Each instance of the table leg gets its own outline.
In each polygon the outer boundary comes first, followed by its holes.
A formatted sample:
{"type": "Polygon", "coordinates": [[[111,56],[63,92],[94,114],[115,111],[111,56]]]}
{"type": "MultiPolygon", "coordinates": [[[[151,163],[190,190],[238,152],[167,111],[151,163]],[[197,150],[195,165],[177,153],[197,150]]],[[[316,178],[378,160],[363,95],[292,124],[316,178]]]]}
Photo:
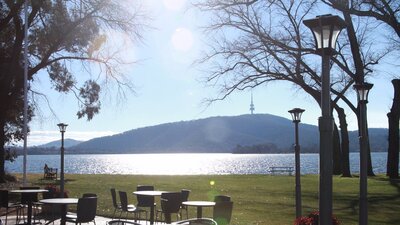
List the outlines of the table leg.
{"type": "Polygon", "coordinates": [[[203,207],[199,206],[197,208],[197,218],[202,218],[202,208],[203,207]]]}
{"type": "Polygon", "coordinates": [[[32,207],[33,203],[30,201],[27,202],[28,206],[27,218],[28,216],[27,220],[27,224],[30,225],[32,224],[32,207]]]}
{"type": "Polygon", "coordinates": [[[150,208],[150,223],[151,225],[154,224],[154,203],[153,203],[150,208]]]}
{"type": "Polygon", "coordinates": [[[66,223],[67,206],[67,205],[62,204],[61,207],[61,218],[60,225],[65,225],[66,223]]]}

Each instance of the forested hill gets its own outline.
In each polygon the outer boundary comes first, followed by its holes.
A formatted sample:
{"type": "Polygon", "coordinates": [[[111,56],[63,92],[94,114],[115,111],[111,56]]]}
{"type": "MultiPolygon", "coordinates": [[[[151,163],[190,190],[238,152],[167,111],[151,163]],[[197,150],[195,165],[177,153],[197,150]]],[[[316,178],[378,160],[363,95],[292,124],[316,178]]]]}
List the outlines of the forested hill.
{"type": "MultiPolygon", "coordinates": [[[[214,117],[203,119],[170,123],[136,129],[115,135],[98,138],[93,139],[79,144],[66,150],[67,153],[170,153],[179,152],[196,153],[200,152],[209,153],[226,153],[235,152],[239,153],[252,152],[272,153],[293,152],[294,134],[294,125],[291,120],[281,117],[268,114],[255,114],[253,115],[228,116],[214,117]]],[[[318,129],[316,126],[299,123],[301,152],[317,152],[319,147],[318,140],[319,136],[318,129]]],[[[377,146],[373,150],[381,151],[387,149],[387,129],[371,129],[371,146],[377,146]]],[[[352,151],[358,151],[358,145],[357,132],[350,132],[352,151]]]]}
{"type": "MultiPolygon", "coordinates": [[[[286,151],[292,147],[294,136],[294,126],[291,120],[285,118],[267,114],[255,114],[250,115],[214,117],[203,119],[170,123],[136,129],[119,134],[111,136],[93,139],[82,143],[69,150],[76,152],[120,153],[181,152],[231,152],[237,145],[248,146],[263,144],[275,144],[279,150],[286,151]]],[[[315,126],[301,124],[300,127],[302,145],[309,147],[316,147],[318,131],[315,126]]]]}

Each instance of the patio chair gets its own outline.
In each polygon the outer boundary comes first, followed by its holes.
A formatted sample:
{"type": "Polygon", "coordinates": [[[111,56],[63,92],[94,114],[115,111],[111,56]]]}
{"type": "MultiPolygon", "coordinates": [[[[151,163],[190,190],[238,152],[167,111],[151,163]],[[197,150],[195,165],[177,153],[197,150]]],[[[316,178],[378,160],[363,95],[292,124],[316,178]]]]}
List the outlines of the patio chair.
{"type": "Polygon", "coordinates": [[[82,198],[93,197],[97,197],[97,194],[93,193],[84,193],[82,196],[82,198]]]}
{"type": "MultiPolygon", "coordinates": [[[[22,215],[25,223],[25,209],[29,208],[28,207],[28,202],[32,202],[32,215],[35,221],[35,218],[38,213],[39,207],[43,205],[43,204],[38,201],[38,193],[21,193],[21,198],[20,203],[22,207],[19,208],[19,213],[18,211],[17,215],[22,215]]],[[[40,189],[40,187],[32,186],[28,186],[26,187],[20,187],[20,190],[31,190],[40,189]]]]}
{"type": "Polygon", "coordinates": [[[125,220],[127,220],[128,214],[128,213],[132,213],[134,216],[134,220],[137,221],[139,214],[139,218],[141,212],[145,212],[147,215],[147,212],[139,209],[133,205],[128,204],[128,200],[127,193],[124,191],[119,191],[119,192],[121,211],[119,218],[120,221],[122,218],[122,213],[124,212],[126,213],[125,220]]]}
{"type": "MultiPolygon", "coordinates": [[[[186,189],[182,189],[181,192],[181,198],[182,202],[187,201],[188,201],[190,192],[190,190],[186,189]]],[[[181,205],[180,210],[180,214],[182,219],[182,211],[185,210],[186,212],[186,219],[188,219],[188,206],[184,205],[181,205]]]]}
{"type": "Polygon", "coordinates": [[[117,210],[120,211],[122,210],[121,205],[120,203],[117,203],[117,199],[116,192],[115,188],[111,188],[110,190],[112,198],[112,202],[114,209],[114,211],[112,217],[112,221],[115,217],[115,214],[117,210]]]}
{"type": "Polygon", "coordinates": [[[214,197],[214,202],[227,202],[231,201],[231,197],[226,195],[218,195],[214,197]]]}
{"type": "Polygon", "coordinates": [[[141,225],[140,223],[132,222],[132,221],[116,220],[112,220],[110,221],[109,221],[105,224],[108,225],[141,225]]]}
{"type": "Polygon", "coordinates": [[[171,223],[171,214],[177,214],[177,220],[179,220],[180,214],[180,210],[182,203],[182,193],[180,192],[166,192],[161,194],[161,210],[157,210],[156,217],[157,219],[159,213],[161,214],[159,222],[160,221],[162,221],[162,216],[164,213],[165,222],[167,223],[171,223]]]}
{"type": "Polygon", "coordinates": [[[213,210],[213,218],[218,224],[219,225],[226,225],[230,223],[231,219],[232,212],[233,208],[233,202],[231,201],[223,201],[219,202],[216,202],[216,203],[213,210]]]}
{"type": "Polygon", "coordinates": [[[8,214],[15,211],[16,213],[17,211],[16,221],[16,225],[18,222],[18,216],[19,210],[22,206],[22,205],[17,203],[13,203],[9,201],[9,195],[8,190],[0,190],[0,208],[5,208],[6,212],[5,213],[5,224],[7,224],[8,214]],[[11,211],[8,210],[12,209],[11,210],[11,211]]]}
{"type": "Polygon", "coordinates": [[[95,224],[96,224],[95,220],[97,208],[97,198],[95,197],[89,197],[85,198],[79,198],[77,206],[77,210],[75,215],[71,215],[71,214],[66,215],[66,222],[69,222],[77,224],[93,222],[95,224]]]}
{"type": "Polygon", "coordinates": [[[180,225],[218,225],[216,221],[212,219],[208,218],[192,218],[194,219],[190,219],[179,221],[173,224],[180,225]]]}
{"type": "MultiPolygon", "coordinates": [[[[136,208],[137,206],[138,210],[145,211],[146,213],[146,218],[145,218],[147,221],[147,213],[148,215],[146,208],[147,208],[150,210],[153,205],[155,208],[156,204],[154,200],[155,198],[156,197],[152,196],[136,195],[137,199],[137,201],[136,208]]],[[[152,191],[154,190],[154,186],[148,185],[138,185],[136,189],[138,191],[152,191]]]]}

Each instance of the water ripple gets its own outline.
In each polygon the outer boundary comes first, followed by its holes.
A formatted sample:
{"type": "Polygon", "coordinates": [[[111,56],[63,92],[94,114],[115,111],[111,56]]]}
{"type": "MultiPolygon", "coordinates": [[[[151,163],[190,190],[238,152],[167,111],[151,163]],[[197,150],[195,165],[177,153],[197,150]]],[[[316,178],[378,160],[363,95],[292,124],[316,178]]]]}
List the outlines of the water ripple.
{"type": "MultiPolygon", "coordinates": [[[[132,174],[155,175],[207,175],[230,174],[267,174],[270,166],[294,166],[294,154],[98,154],[94,155],[65,155],[65,173],[76,174],[132,174]]],[[[60,168],[60,155],[29,155],[27,158],[27,169],[28,173],[42,173],[45,162],[50,167],[60,168]]],[[[301,174],[318,174],[319,154],[301,154],[301,174]]],[[[386,153],[372,153],[374,171],[377,173],[386,173],[386,153]]],[[[23,158],[21,155],[14,163],[6,162],[6,171],[14,173],[22,173],[22,164],[23,158]]],[[[351,169],[352,173],[358,173],[359,169],[359,153],[350,153],[351,169]]]]}

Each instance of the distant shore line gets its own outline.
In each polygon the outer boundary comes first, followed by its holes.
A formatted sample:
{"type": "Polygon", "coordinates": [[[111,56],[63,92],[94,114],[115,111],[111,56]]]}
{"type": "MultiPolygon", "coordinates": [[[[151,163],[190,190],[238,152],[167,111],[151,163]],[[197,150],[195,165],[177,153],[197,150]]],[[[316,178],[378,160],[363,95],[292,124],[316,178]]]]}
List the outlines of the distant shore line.
{"type": "MultiPolygon", "coordinates": [[[[235,154],[242,155],[251,154],[253,155],[258,154],[262,155],[275,154],[290,154],[295,152],[293,151],[288,151],[286,152],[270,152],[266,153],[252,152],[241,153],[233,152],[131,152],[133,153],[125,152],[120,152],[122,153],[114,152],[92,152],[88,153],[78,152],[74,153],[68,152],[63,153],[66,155],[102,155],[106,154],[117,155],[144,154],[235,154]]],[[[29,153],[26,155],[57,155],[61,154],[58,152],[52,153],[54,152],[50,153],[39,153],[29,154],[29,153]]],[[[299,154],[317,154],[320,152],[302,152],[299,154]]],[[[371,151],[371,153],[387,153],[387,151],[371,151]]],[[[350,153],[359,153],[359,151],[350,151],[350,153]]],[[[16,156],[23,156],[23,154],[19,154],[16,156]]]]}

